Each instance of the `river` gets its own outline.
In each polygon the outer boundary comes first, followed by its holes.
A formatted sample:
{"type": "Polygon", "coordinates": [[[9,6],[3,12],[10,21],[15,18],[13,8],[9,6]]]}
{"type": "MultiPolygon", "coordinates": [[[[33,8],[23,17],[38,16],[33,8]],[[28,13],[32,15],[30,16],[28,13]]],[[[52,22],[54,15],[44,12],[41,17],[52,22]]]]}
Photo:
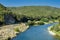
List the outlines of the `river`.
{"type": "Polygon", "coordinates": [[[55,23],[51,23],[53,24],[48,24],[35,26],[30,26],[30,28],[24,32],[18,35],[14,38],[12,39],[15,40],[59,40],[53,36],[49,33],[47,28],[50,26],[55,25],[55,23]]]}

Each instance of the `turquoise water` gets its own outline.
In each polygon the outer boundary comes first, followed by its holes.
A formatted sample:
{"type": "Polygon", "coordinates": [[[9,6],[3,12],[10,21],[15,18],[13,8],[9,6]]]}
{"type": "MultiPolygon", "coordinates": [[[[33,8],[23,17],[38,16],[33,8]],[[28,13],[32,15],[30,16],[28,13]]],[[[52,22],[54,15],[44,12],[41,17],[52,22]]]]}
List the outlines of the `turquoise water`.
{"type": "Polygon", "coordinates": [[[50,26],[54,25],[54,22],[53,24],[49,24],[36,26],[30,26],[30,28],[26,31],[22,33],[21,33],[14,38],[12,39],[15,40],[58,40],[52,36],[48,31],[47,28],[50,26]]]}

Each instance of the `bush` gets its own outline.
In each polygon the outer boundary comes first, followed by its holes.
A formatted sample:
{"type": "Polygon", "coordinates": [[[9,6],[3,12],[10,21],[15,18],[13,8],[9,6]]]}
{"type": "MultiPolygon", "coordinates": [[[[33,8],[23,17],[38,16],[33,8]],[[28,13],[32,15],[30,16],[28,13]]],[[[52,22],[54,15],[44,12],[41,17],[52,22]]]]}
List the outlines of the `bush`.
{"type": "Polygon", "coordinates": [[[44,25],[44,22],[41,21],[37,23],[40,25],[44,25]]]}
{"type": "Polygon", "coordinates": [[[29,20],[27,24],[30,25],[34,25],[34,22],[29,20]]]}
{"type": "Polygon", "coordinates": [[[46,18],[42,18],[41,21],[47,22],[50,21],[46,18]]]}
{"type": "Polygon", "coordinates": [[[19,30],[19,28],[15,28],[16,33],[17,32],[21,32],[19,30]]]}
{"type": "Polygon", "coordinates": [[[58,24],[54,25],[51,29],[51,30],[55,30],[56,32],[60,31],[60,25],[58,24]]]}

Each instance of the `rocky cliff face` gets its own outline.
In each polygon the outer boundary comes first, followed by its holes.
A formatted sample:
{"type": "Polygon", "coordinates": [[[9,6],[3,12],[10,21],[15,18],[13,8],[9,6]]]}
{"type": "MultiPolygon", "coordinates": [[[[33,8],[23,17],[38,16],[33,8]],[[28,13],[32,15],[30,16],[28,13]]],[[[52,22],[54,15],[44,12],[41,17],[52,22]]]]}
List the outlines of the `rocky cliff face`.
{"type": "Polygon", "coordinates": [[[11,14],[5,14],[4,16],[4,20],[5,24],[14,24],[16,21],[13,15],[11,14]]]}

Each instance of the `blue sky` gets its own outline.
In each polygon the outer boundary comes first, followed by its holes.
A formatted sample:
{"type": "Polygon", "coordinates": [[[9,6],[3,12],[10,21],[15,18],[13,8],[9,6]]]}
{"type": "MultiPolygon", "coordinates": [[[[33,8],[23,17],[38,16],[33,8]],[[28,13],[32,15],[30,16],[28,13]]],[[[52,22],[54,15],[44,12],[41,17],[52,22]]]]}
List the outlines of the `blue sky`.
{"type": "Polygon", "coordinates": [[[48,6],[59,7],[60,9],[60,0],[0,0],[0,3],[6,6],[11,6],[9,7],[14,6],[48,6]]]}

